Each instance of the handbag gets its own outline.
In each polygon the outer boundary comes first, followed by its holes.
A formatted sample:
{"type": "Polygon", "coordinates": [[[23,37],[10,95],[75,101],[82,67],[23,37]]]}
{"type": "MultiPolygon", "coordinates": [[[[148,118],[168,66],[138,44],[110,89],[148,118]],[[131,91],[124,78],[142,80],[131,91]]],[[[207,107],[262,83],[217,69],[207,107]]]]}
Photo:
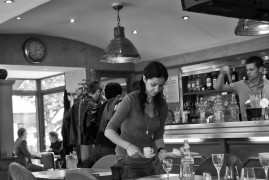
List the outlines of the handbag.
{"type": "Polygon", "coordinates": [[[155,159],[153,158],[145,161],[145,158],[139,158],[137,159],[128,160],[118,159],[116,164],[115,165],[111,167],[112,175],[113,180],[117,180],[126,179],[143,177],[152,175],[156,175],[154,166],[152,162],[155,159]]]}

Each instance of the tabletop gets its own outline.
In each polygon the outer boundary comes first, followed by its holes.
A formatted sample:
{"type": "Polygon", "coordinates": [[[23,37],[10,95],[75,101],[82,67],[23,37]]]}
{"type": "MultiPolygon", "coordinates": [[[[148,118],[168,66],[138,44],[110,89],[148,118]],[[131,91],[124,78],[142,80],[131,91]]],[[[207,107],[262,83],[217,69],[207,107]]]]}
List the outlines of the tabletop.
{"type": "MultiPolygon", "coordinates": [[[[32,172],[33,175],[38,179],[47,179],[56,180],[60,180],[64,179],[66,172],[67,174],[68,169],[55,169],[57,170],[52,170],[36,172],[32,172]]],[[[80,169],[86,170],[91,172],[91,174],[99,176],[107,176],[111,175],[111,170],[109,169],[96,169],[86,168],[82,168],[80,169]]]]}

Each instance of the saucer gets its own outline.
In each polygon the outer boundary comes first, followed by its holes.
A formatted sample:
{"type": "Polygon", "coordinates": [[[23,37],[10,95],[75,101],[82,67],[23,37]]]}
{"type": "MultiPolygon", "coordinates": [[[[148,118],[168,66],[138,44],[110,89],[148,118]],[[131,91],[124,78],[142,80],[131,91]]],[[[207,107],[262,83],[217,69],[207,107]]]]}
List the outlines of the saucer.
{"type": "Polygon", "coordinates": [[[145,158],[152,158],[156,155],[154,153],[152,154],[151,155],[146,157],[145,155],[145,158]]]}

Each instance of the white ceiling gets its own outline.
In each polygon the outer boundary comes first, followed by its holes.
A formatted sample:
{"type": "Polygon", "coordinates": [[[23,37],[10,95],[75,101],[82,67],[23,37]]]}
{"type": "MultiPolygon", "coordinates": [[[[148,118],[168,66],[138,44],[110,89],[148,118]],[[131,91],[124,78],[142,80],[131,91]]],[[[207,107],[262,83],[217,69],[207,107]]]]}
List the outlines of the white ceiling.
{"type": "MultiPolygon", "coordinates": [[[[125,27],[125,33],[127,38],[131,40],[138,50],[141,56],[141,61],[149,60],[176,55],[226,44],[248,40],[256,37],[239,37],[234,35],[235,26],[237,25],[238,19],[201,14],[182,11],[181,0],[121,0],[126,6],[120,11],[121,25],[125,27]],[[189,21],[184,21],[181,17],[185,15],[190,17],[189,21]],[[136,35],[132,34],[131,31],[136,29],[139,33],[136,35]]],[[[0,33],[17,33],[38,34],[62,37],[84,42],[98,47],[104,49],[109,42],[113,37],[113,29],[117,24],[117,15],[116,11],[112,9],[112,3],[118,0],[16,0],[11,4],[6,4],[1,0],[0,5],[0,33]],[[69,18],[75,18],[77,22],[73,24],[69,23],[69,18]],[[20,20],[15,20],[19,14],[23,18],[20,20]]]]}

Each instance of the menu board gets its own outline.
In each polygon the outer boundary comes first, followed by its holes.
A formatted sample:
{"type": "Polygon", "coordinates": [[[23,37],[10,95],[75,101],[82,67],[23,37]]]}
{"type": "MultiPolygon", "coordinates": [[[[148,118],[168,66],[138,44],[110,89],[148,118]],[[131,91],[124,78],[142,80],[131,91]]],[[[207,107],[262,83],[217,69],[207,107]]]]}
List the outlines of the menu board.
{"type": "Polygon", "coordinates": [[[166,98],[167,103],[170,103],[179,102],[179,93],[178,80],[178,78],[179,80],[178,75],[174,75],[176,76],[169,76],[167,81],[164,87],[164,94],[166,98]]]}

